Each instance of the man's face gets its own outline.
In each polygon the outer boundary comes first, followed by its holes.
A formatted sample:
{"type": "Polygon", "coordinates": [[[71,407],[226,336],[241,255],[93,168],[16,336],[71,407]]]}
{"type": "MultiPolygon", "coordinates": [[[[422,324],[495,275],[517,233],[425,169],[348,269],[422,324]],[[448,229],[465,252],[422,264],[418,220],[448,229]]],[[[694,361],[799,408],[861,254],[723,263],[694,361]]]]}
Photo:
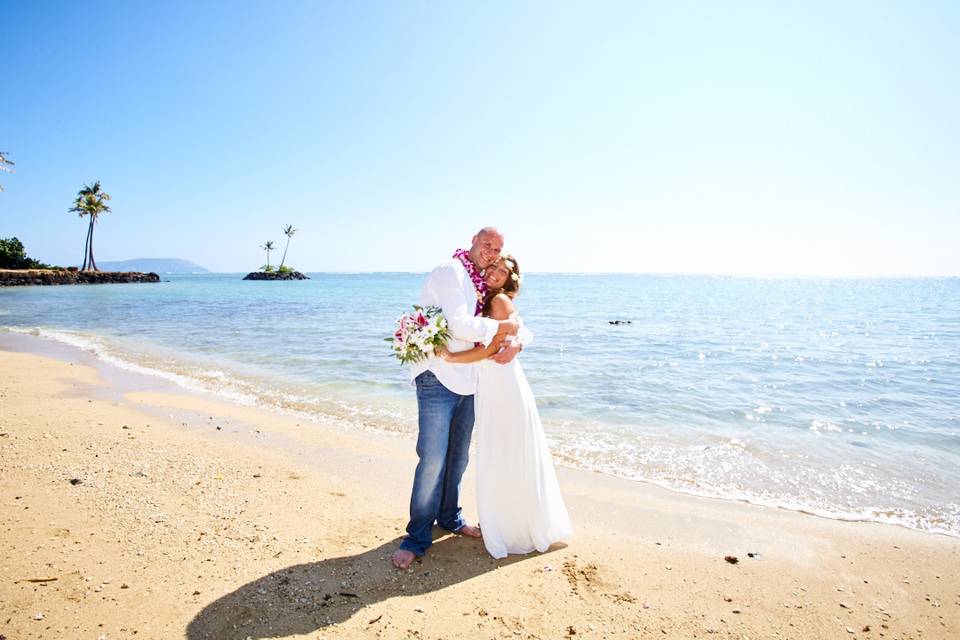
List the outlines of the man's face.
{"type": "Polygon", "coordinates": [[[503,238],[501,234],[487,231],[489,232],[482,232],[473,237],[470,253],[470,257],[474,264],[480,269],[484,269],[491,265],[499,256],[503,246],[503,238]]]}

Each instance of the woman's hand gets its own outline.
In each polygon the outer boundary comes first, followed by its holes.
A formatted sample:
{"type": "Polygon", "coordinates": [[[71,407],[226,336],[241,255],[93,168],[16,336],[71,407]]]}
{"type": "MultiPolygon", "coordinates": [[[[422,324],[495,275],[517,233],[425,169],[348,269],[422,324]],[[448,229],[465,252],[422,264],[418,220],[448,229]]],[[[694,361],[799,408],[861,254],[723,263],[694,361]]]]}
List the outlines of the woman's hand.
{"type": "Polygon", "coordinates": [[[438,357],[443,359],[446,361],[450,361],[450,354],[446,347],[438,347],[434,349],[434,354],[438,357]]]}

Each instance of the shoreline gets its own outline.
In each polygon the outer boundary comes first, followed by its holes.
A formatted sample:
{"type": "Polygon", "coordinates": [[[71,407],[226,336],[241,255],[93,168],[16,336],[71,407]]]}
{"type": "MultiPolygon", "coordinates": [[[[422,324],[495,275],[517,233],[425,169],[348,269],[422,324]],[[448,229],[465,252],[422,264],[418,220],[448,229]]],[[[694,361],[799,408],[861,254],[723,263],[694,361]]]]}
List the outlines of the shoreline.
{"type": "MultiPolygon", "coordinates": [[[[0,331],[0,348],[51,355],[61,359],[70,359],[81,353],[90,358],[83,360],[108,375],[115,371],[124,373],[112,376],[113,380],[128,375],[142,376],[142,385],[150,386],[162,380],[169,392],[206,395],[224,402],[234,402],[301,421],[323,424],[336,423],[350,431],[354,430],[411,440],[415,435],[415,421],[398,415],[393,408],[386,416],[380,415],[384,407],[361,408],[358,396],[349,401],[350,410],[328,403],[315,407],[300,407],[285,400],[274,404],[265,401],[264,393],[242,389],[243,383],[231,382],[226,390],[209,389],[211,384],[221,384],[222,380],[198,379],[186,373],[157,369],[153,363],[143,364],[135,362],[130,354],[89,337],[77,336],[69,332],[10,329],[6,332],[0,331]]],[[[823,510],[801,501],[787,504],[774,499],[764,499],[761,495],[729,493],[715,487],[680,486],[654,478],[632,477],[604,468],[590,466],[570,457],[563,449],[555,449],[554,462],[560,468],[592,474],[596,473],[631,485],[638,484],[663,490],[678,496],[750,505],[843,522],[873,523],[904,528],[908,530],[960,539],[960,532],[914,525],[904,515],[885,517],[869,514],[823,510]]],[[[277,396],[284,395],[276,389],[277,396]]]]}
{"type": "MultiPolygon", "coordinates": [[[[558,473],[576,532],[569,548],[497,561],[488,558],[479,542],[444,535],[407,574],[390,569],[387,558],[401,536],[415,458],[412,438],[358,431],[333,422],[315,424],[181,388],[171,382],[118,369],[82,351],[57,344],[56,353],[28,353],[0,347],[0,364],[7,373],[0,385],[0,501],[8,515],[0,539],[5,551],[0,586],[0,632],[10,637],[188,637],[464,637],[767,637],[955,637],[960,631],[960,577],[947,571],[960,560],[960,540],[884,524],[835,520],[732,501],[683,495],[649,484],[560,467],[558,473]]],[[[472,466],[464,479],[463,502],[468,519],[475,520],[472,466]]]]}

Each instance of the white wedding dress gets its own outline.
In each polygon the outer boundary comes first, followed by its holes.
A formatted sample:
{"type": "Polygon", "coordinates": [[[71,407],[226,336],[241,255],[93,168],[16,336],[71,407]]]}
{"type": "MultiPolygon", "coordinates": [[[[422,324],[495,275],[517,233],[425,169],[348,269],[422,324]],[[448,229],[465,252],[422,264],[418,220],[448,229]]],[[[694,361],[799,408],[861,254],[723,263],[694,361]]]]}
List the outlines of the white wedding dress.
{"type": "Polygon", "coordinates": [[[486,359],[479,363],[479,377],[475,400],[475,431],[477,435],[477,496],[479,523],[486,548],[494,558],[502,558],[510,554],[524,554],[536,550],[544,553],[553,543],[569,540],[572,534],[571,522],[563,500],[533,394],[519,362],[515,359],[505,366],[486,359]]]}

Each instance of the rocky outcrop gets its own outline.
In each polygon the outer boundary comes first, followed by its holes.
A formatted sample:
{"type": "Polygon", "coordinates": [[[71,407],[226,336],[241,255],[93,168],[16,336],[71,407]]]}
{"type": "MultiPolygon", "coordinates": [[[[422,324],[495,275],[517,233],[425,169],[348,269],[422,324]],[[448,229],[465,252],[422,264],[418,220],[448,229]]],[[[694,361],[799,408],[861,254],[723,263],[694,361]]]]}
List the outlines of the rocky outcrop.
{"type": "Polygon", "coordinates": [[[105,272],[33,269],[22,270],[0,270],[0,286],[58,285],[120,283],[160,282],[160,277],[157,273],[127,272],[105,272]]]}
{"type": "Polygon", "coordinates": [[[298,271],[293,271],[281,273],[279,272],[268,272],[258,271],[249,273],[242,279],[247,280],[305,280],[310,278],[298,271]]]}

